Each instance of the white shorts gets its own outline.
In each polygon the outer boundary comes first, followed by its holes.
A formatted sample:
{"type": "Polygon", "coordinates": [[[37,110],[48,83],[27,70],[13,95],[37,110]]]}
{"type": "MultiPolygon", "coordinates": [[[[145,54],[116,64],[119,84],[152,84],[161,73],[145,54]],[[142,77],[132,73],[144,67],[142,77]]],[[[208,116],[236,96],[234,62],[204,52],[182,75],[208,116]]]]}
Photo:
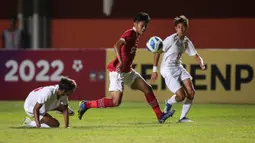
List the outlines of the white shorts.
{"type": "Polygon", "coordinates": [[[183,66],[179,66],[177,67],[166,68],[162,69],[161,67],[161,75],[164,77],[165,81],[166,84],[169,90],[173,93],[175,93],[182,87],[181,82],[187,79],[193,80],[192,79],[192,77],[186,70],[183,66]]]}
{"type": "MultiPolygon", "coordinates": [[[[27,106],[25,102],[24,107],[24,109],[26,113],[29,117],[34,117],[33,108],[35,107],[31,106],[27,106]]],[[[39,113],[39,120],[41,120],[44,116],[44,114],[39,113]]]]}
{"type": "Polygon", "coordinates": [[[132,83],[136,80],[135,79],[139,77],[143,79],[142,76],[133,69],[131,69],[133,70],[127,73],[110,72],[109,73],[109,78],[110,82],[109,87],[109,91],[118,91],[123,92],[124,88],[124,84],[125,85],[129,87],[131,87],[132,83]]]}

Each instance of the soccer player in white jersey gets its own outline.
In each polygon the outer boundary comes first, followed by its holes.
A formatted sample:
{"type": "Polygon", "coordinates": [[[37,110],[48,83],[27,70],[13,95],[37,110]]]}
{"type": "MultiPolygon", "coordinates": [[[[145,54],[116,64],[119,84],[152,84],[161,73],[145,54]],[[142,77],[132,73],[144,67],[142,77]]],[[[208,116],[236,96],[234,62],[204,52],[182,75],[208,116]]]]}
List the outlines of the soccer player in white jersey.
{"type": "Polygon", "coordinates": [[[30,118],[25,117],[24,124],[22,124],[26,127],[38,127],[36,128],[45,127],[59,127],[60,124],[58,120],[54,118],[49,114],[48,115],[48,111],[55,111],[57,110],[63,112],[64,119],[66,128],[69,127],[69,123],[68,102],[68,96],[69,96],[73,93],[77,86],[75,81],[71,79],[66,77],[62,77],[59,83],[59,84],[51,86],[40,87],[31,91],[25,101],[24,105],[24,109],[27,114],[28,115],[34,118],[34,121],[31,121],[30,118]]]}
{"type": "MultiPolygon", "coordinates": [[[[196,60],[199,64],[202,70],[205,70],[205,66],[203,60],[199,55],[195,49],[191,41],[185,35],[189,27],[188,19],[183,15],[174,19],[174,22],[176,33],[169,36],[163,41],[163,56],[161,64],[160,72],[164,79],[166,84],[170,91],[175,94],[167,101],[165,107],[164,112],[169,112],[173,104],[175,103],[184,101],[182,111],[179,122],[183,123],[184,122],[192,122],[192,120],[189,120],[186,116],[190,109],[195,95],[195,90],[193,85],[191,76],[181,64],[181,57],[185,51],[189,56],[194,56],[196,60]]],[[[151,77],[152,83],[158,78],[157,67],[160,56],[160,53],[156,53],[154,57],[153,71],[151,77]]]]}

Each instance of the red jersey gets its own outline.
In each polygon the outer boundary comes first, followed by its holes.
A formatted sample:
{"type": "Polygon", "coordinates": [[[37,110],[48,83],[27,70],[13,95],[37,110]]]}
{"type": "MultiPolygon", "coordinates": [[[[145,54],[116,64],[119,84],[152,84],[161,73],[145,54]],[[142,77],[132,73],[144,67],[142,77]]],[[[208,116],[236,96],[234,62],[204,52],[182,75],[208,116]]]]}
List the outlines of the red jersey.
{"type": "MultiPolygon", "coordinates": [[[[138,46],[140,36],[136,33],[135,29],[133,28],[134,29],[130,29],[124,32],[120,39],[124,40],[125,42],[125,43],[121,48],[121,57],[123,64],[123,71],[121,72],[130,72],[131,70],[132,65],[134,57],[135,57],[137,48],[138,46]]],[[[115,59],[108,64],[107,68],[110,72],[115,71],[116,71],[116,68],[119,63],[117,56],[116,55],[115,59]]]]}

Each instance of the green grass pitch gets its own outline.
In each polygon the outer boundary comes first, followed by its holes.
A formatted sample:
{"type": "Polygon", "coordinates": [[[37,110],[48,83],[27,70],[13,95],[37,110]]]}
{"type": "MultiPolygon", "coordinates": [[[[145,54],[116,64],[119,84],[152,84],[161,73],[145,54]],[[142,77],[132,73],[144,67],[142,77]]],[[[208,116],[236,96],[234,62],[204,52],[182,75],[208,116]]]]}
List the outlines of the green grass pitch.
{"type": "MultiPolygon", "coordinates": [[[[44,129],[29,129],[21,127],[21,126],[26,115],[23,109],[23,101],[0,101],[0,111],[1,115],[0,120],[0,143],[83,143],[151,143],[162,142],[175,143],[249,143],[255,143],[255,105],[243,105],[221,104],[194,104],[190,110],[189,117],[196,122],[192,123],[176,123],[181,113],[181,103],[173,106],[177,110],[173,118],[171,118],[164,123],[166,124],[158,124],[155,116],[150,107],[144,102],[123,102],[121,106],[117,108],[97,109],[91,109],[86,112],[82,120],[78,120],[77,115],[70,117],[70,124],[71,128],[67,129],[63,128],[63,116],[50,111],[50,114],[58,119],[61,123],[60,128],[44,129]]],[[[77,110],[78,106],[78,102],[71,102],[70,104],[73,109],[77,110]]],[[[163,104],[160,105],[163,109],[163,104]]]]}

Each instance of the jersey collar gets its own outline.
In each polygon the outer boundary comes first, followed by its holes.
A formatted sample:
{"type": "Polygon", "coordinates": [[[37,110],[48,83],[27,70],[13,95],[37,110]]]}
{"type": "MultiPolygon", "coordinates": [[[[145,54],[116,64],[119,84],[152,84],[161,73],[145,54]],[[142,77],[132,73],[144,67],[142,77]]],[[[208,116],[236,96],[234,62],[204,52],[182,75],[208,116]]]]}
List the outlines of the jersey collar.
{"type": "Polygon", "coordinates": [[[187,41],[188,40],[186,36],[185,35],[183,39],[181,39],[179,38],[177,34],[178,33],[175,33],[174,40],[185,41],[187,41]]]}

